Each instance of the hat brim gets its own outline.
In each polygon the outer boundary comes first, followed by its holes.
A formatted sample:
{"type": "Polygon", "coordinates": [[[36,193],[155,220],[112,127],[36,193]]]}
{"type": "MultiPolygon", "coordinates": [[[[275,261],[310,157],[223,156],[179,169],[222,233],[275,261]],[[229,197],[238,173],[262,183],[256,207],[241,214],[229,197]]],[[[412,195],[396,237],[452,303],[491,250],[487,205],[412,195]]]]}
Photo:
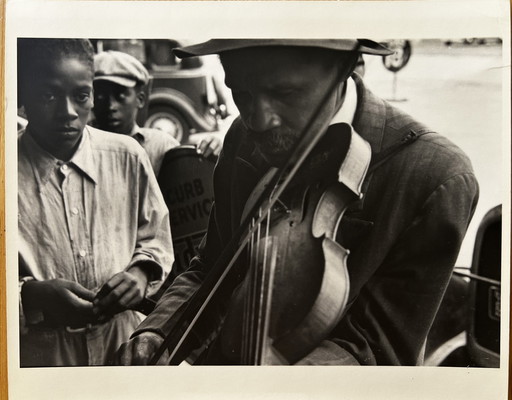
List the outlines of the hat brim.
{"type": "Polygon", "coordinates": [[[312,47],[321,48],[339,51],[354,51],[365,54],[379,55],[384,56],[392,54],[394,52],[379,43],[366,39],[212,39],[208,41],[194,45],[173,49],[175,55],[180,58],[218,54],[228,51],[236,50],[253,47],[281,46],[304,47],[312,47]]]}
{"type": "Polygon", "coordinates": [[[101,81],[99,80],[112,82],[125,87],[132,88],[136,86],[137,82],[137,81],[125,77],[108,75],[100,75],[94,77],[94,81],[101,81]]]}

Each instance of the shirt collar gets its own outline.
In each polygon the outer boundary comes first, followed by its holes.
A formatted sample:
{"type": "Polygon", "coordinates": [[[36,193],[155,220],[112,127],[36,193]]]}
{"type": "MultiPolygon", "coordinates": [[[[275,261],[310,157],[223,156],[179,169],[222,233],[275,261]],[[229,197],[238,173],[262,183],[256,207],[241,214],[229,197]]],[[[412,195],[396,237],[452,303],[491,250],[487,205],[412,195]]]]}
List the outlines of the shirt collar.
{"type": "Polygon", "coordinates": [[[98,183],[98,178],[99,172],[96,165],[94,158],[94,154],[92,148],[90,134],[88,127],[84,128],[82,140],[77,150],[69,162],[73,164],[87,176],[95,183],[98,183]]]}
{"type": "Polygon", "coordinates": [[[130,134],[130,136],[136,140],[142,145],[146,140],[146,136],[145,136],[143,131],[138,124],[134,124],[134,128],[133,126],[132,131],[130,134]]]}
{"type": "Polygon", "coordinates": [[[48,181],[54,169],[59,167],[64,164],[72,165],[95,183],[97,183],[98,172],[96,170],[92,152],[88,128],[84,128],[82,139],[78,148],[73,156],[67,163],[58,159],[38,145],[31,135],[29,125],[22,137],[23,144],[26,148],[30,158],[35,174],[37,182],[39,187],[44,186],[48,181]]]}
{"type": "Polygon", "coordinates": [[[329,125],[333,125],[339,123],[346,123],[352,125],[357,107],[357,92],[355,83],[353,79],[349,77],[346,82],[346,89],[345,98],[342,105],[332,119],[329,125]]]}

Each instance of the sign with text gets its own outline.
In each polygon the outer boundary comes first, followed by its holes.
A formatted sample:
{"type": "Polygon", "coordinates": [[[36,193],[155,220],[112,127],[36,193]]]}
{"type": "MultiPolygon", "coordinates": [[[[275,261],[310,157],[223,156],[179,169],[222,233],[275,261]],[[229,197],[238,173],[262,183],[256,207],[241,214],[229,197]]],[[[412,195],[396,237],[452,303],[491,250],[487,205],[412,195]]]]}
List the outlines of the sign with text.
{"type": "Polygon", "coordinates": [[[187,268],[190,261],[197,253],[197,247],[207,230],[209,215],[213,202],[213,173],[215,162],[211,159],[206,159],[197,153],[195,146],[180,146],[169,151],[164,159],[158,178],[159,184],[169,211],[175,258],[172,274],[176,275],[182,272],[187,268]]]}

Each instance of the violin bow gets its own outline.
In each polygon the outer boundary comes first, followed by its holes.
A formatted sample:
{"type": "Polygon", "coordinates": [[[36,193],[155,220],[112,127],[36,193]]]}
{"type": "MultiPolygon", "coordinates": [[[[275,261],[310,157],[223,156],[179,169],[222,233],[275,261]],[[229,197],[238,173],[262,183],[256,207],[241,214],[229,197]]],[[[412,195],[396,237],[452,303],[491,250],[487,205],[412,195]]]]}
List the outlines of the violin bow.
{"type": "MultiPolygon", "coordinates": [[[[182,360],[175,360],[176,355],[199,319],[202,313],[229,273],[254,232],[255,228],[250,228],[252,222],[256,228],[265,218],[268,212],[288,185],[329,126],[330,120],[317,121],[321,110],[326,106],[340,83],[348,79],[355,66],[355,62],[346,65],[341,65],[333,83],[315,109],[310,119],[300,134],[300,138],[291,150],[286,161],[272,178],[240,225],[231,238],[200,286],[188,301],[184,302],[168,320],[177,318],[164,340],[151,359],[149,365],[156,365],[166,349],[170,349],[169,365],[176,365],[182,360]],[[316,131],[312,128],[316,122],[321,122],[320,128],[316,131]],[[259,218],[252,217],[261,210],[259,218]]],[[[351,52],[357,53],[357,48],[351,52]]]]}

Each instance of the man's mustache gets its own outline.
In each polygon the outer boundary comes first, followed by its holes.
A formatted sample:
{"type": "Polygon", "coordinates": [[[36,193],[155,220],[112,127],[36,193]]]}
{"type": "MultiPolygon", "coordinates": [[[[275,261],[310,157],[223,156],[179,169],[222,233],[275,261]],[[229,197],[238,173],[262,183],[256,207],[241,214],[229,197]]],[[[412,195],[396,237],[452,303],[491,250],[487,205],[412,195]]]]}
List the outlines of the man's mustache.
{"type": "Polygon", "coordinates": [[[290,129],[280,127],[264,131],[255,131],[247,128],[247,132],[250,139],[257,143],[260,142],[265,142],[270,139],[277,140],[275,139],[287,138],[293,135],[290,129]]]}

